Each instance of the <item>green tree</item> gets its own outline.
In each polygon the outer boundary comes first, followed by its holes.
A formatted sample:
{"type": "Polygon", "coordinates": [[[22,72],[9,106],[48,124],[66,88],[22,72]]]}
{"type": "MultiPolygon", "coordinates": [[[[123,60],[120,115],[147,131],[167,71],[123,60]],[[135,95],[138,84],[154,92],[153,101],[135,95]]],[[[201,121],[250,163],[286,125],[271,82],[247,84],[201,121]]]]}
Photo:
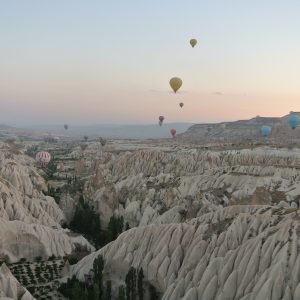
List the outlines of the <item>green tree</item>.
{"type": "Polygon", "coordinates": [[[156,290],[154,286],[150,285],[149,288],[150,296],[150,300],[157,300],[158,298],[156,290]]]}
{"type": "Polygon", "coordinates": [[[128,272],[125,279],[126,285],[126,292],[127,300],[135,300],[136,298],[136,273],[137,273],[135,268],[131,267],[128,272]]]}
{"type": "Polygon", "coordinates": [[[111,300],[111,296],[112,288],[111,282],[109,279],[106,283],[106,287],[105,300],[111,300]]]}
{"type": "Polygon", "coordinates": [[[108,242],[114,241],[123,231],[124,221],[123,217],[118,217],[112,216],[110,219],[108,226],[108,242]]]}
{"type": "Polygon", "coordinates": [[[123,286],[121,286],[119,287],[118,300],[126,300],[125,293],[125,287],[123,286]]]}
{"type": "Polygon", "coordinates": [[[93,286],[93,298],[94,296],[93,300],[99,300],[100,298],[100,294],[99,285],[94,283],[93,286]]]}
{"type": "Polygon", "coordinates": [[[90,208],[88,204],[84,203],[84,200],[82,196],[81,197],[79,203],[77,204],[75,213],[73,218],[71,222],[70,223],[70,227],[73,231],[81,233],[85,235],[90,239],[93,240],[96,245],[96,246],[100,246],[101,243],[103,239],[101,233],[101,229],[100,218],[98,214],[94,212],[92,208],[90,208]]]}
{"type": "Polygon", "coordinates": [[[71,293],[73,298],[71,299],[80,299],[82,295],[81,290],[81,288],[79,282],[76,282],[72,288],[72,289],[71,293]]]}
{"type": "Polygon", "coordinates": [[[138,273],[138,281],[137,285],[139,300],[143,300],[144,298],[143,280],[144,278],[143,269],[141,268],[138,273]]]}
{"type": "Polygon", "coordinates": [[[103,293],[103,277],[104,261],[102,256],[100,255],[95,259],[93,264],[94,278],[94,283],[96,283],[97,284],[99,288],[99,293],[101,297],[103,293]]]}

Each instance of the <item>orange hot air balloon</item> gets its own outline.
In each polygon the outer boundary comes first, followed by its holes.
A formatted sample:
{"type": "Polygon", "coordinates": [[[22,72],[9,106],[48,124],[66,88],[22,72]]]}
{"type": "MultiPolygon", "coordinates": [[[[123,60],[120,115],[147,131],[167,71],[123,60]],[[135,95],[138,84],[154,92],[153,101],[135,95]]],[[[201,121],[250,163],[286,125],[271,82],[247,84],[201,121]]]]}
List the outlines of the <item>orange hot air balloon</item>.
{"type": "Polygon", "coordinates": [[[182,101],[180,104],[179,102],[179,106],[182,108],[184,105],[184,103],[182,101]]]}
{"type": "Polygon", "coordinates": [[[170,132],[173,137],[177,136],[176,135],[176,129],[171,129],[170,132]]]}

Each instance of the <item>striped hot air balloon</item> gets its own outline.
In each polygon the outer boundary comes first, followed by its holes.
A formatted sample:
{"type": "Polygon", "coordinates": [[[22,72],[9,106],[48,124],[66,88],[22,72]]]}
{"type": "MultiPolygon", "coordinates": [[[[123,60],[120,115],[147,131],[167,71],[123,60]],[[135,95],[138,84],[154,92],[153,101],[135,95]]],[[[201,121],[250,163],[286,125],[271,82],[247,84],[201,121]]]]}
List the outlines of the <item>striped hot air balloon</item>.
{"type": "Polygon", "coordinates": [[[45,151],[41,151],[36,154],[36,161],[40,166],[45,167],[48,165],[51,160],[51,157],[50,153],[49,153],[45,151]]]}

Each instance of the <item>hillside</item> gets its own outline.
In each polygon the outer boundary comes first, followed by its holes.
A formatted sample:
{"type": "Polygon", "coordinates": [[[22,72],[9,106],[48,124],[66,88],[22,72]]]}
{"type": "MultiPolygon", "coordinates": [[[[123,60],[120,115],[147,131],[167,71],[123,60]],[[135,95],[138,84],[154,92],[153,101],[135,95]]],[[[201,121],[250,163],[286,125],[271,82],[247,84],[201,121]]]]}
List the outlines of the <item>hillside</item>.
{"type": "MultiPolygon", "coordinates": [[[[292,130],[288,125],[287,120],[289,115],[281,117],[260,117],[258,116],[249,120],[242,120],[231,122],[225,122],[213,124],[196,124],[190,127],[186,132],[179,135],[177,139],[182,142],[186,142],[200,144],[229,143],[263,142],[264,142],[264,138],[261,135],[261,126],[266,125],[272,127],[272,131],[268,139],[268,141],[272,143],[284,145],[299,142],[300,140],[300,129],[292,130]]],[[[292,114],[300,115],[300,113],[296,112],[292,114]]]]}

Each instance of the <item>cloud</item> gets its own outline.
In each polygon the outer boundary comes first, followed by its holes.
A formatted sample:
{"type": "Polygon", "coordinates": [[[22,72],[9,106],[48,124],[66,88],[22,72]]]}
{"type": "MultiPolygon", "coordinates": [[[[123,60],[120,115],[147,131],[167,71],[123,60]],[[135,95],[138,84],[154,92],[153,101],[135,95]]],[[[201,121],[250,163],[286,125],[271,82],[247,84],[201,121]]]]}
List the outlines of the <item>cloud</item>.
{"type": "MultiPolygon", "coordinates": [[[[173,94],[175,93],[171,90],[163,90],[149,89],[148,92],[151,93],[166,93],[173,94]]],[[[177,91],[176,95],[177,94],[185,94],[189,93],[188,91],[184,90],[180,91],[177,91]]]]}
{"type": "Polygon", "coordinates": [[[213,95],[222,96],[247,96],[247,95],[246,93],[238,94],[237,94],[232,93],[234,94],[227,93],[229,94],[225,93],[222,93],[224,92],[216,91],[218,92],[214,92],[213,95]]]}

